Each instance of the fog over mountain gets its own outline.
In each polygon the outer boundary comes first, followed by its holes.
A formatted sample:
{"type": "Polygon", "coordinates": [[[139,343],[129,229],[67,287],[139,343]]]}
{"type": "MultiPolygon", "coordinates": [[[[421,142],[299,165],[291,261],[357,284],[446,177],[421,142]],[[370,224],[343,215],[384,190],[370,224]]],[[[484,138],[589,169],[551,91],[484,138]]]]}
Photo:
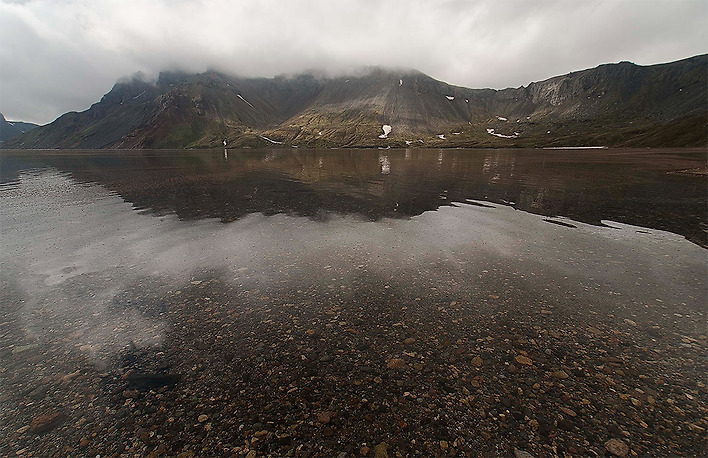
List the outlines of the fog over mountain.
{"type": "Polygon", "coordinates": [[[247,77],[270,77],[283,73],[299,73],[315,67],[335,74],[366,65],[415,68],[439,80],[464,87],[516,87],[575,70],[626,60],[645,65],[671,61],[706,52],[708,5],[705,1],[604,1],[570,2],[562,0],[528,1],[338,1],[310,0],[294,2],[262,1],[200,1],[132,0],[117,2],[26,0],[0,0],[0,109],[8,118],[45,124],[68,111],[82,111],[108,91],[118,78],[140,70],[154,79],[161,70],[178,70],[195,73],[211,70],[247,77]]]}
{"type": "Polygon", "coordinates": [[[302,74],[271,78],[243,78],[212,71],[202,73],[162,72],[156,81],[149,81],[141,74],[120,81],[87,111],[66,113],[53,122],[2,143],[6,148],[172,148],[237,147],[486,147],[621,146],[706,146],[708,127],[707,92],[708,54],[650,67],[623,62],[565,74],[523,87],[500,90],[455,87],[415,70],[369,67],[345,76],[302,74]]]}

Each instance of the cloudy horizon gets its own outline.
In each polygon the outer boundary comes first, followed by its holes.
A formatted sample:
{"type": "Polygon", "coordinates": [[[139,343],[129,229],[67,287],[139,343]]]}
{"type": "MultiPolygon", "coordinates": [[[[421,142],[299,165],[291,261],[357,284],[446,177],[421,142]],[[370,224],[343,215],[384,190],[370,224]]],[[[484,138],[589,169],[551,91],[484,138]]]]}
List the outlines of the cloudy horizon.
{"type": "Polygon", "coordinates": [[[517,87],[573,71],[625,60],[644,65],[673,61],[706,53],[708,2],[701,0],[598,1],[570,2],[566,0],[520,1],[421,1],[339,1],[311,0],[287,2],[246,0],[242,1],[91,0],[0,0],[0,110],[7,119],[46,124],[67,111],[82,111],[99,100],[120,78],[140,71],[150,76],[167,69],[200,72],[213,69],[231,74],[268,77],[316,68],[334,72],[368,65],[414,68],[450,84],[475,88],[517,87]]]}

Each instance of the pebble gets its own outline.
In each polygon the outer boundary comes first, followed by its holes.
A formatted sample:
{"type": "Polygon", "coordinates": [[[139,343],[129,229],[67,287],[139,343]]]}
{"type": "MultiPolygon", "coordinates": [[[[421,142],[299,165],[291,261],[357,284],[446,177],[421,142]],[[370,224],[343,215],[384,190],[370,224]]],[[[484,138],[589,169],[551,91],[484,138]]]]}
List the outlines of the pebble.
{"type": "Polygon", "coordinates": [[[567,379],[569,376],[566,372],[562,370],[557,370],[559,371],[555,371],[551,374],[553,378],[560,379],[567,379]]]}
{"type": "Polygon", "coordinates": [[[36,344],[29,344],[27,345],[14,347],[11,352],[13,355],[37,348],[40,345],[36,344]]]}
{"type": "Polygon", "coordinates": [[[328,424],[331,420],[332,414],[332,412],[326,411],[320,413],[317,418],[317,421],[324,424],[328,424]]]}
{"type": "Polygon", "coordinates": [[[383,442],[374,447],[374,458],[388,458],[388,449],[389,445],[387,443],[383,442]]]}
{"type": "Polygon", "coordinates": [[[45,396],[48,392],[51,386],[47,385],[41,385],[31,391],[28,395],[31,399],[37,400],[45,397],[45,396]]]}
{"type": "Polygon", "coordinates": [[[611,439],[605,443],[605,447],[608,452],[615,456],[621,457],[625,457],[629,452],[629,447],[626,443],[621,440],[617,439],[611,439]]]}
{"type": "Polygon", "coordinates": [[[370,450],[370,448],[366,446],[362,446],[360,449],[359,454],[362,456],[367,456],[370,450]]]}
{"type": "Polygon", "coordinates": [[[203,414],[198,417],[198,421],[201,423],[206,422],[208,418],[208,416],[204,414],[203,414]]]}
{"type": "Polygon", "coordinates": [[[399,358],[395,358],[391,360],[387,363],[387,367],[391,369],[399,369],[404,368],[406,364],[404,360],[399,358]]]}
{"type": "Polygon", "coordinates": [[[69,374],[64,375],[61,379],[63,383],[64,382],[67,383],[71,381],[75,378],[80,375],[80,370],[78,370],[74,372],[69,374]]]}
{"type": "Polygon", "coordinates": [[[526,365],[532,365],[533,363],[533,361],[529,358],[525,356],[521,355],[517,355],[515,359],[519,364],[526,365]]]}
{"type": "Polygon", "coordinates": [[[415,343],[416,339],[411,337],[407,338],[402,342],[406,345],[410,345],[414,343],[415,343]]]}
{"type": "Polygon", "coordinates": [[[534,457],[531,453],[518,449],[515,448],[514,450],[514,454],[515,458],[534,458],[534,457]]]}
{"type": "Polygon", "coordinates": [[[481,367],[483,364],[483,360],[480,356],[476,356],[470,361],[473,367],[481,367]]]}
{"type": "Polygon", "coordinates": [[[34,418],[31,423],[30,427],[29,432],[36,434],[40,434],[48,432],[55,428],[63,422],[67,418],[65,414],[57,412],[54,413],[41,415],[34,418]]]}

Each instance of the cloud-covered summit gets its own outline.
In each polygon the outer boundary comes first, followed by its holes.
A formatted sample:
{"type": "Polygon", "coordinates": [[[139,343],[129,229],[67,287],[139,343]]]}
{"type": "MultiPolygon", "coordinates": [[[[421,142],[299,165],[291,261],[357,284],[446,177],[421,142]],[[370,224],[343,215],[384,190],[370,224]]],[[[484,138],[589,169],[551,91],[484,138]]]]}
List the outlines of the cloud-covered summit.
{"type": "Polygon", "coordinates": [[[316,67],[333,73],[368,65],[415,68],[449,83],[470,87],[514,87],[534,81],[607,62],[629,60],[643,65],[669,61],[705,52],[708,35],[704,22],[708,14],[708,4],[703,1],[614,1],[569,2],[563,0],[527,1],[352,1],[307,0],[282,2],[273,0],[207,1],[128,0],[124,1],[53,0],[5,1],[0,1],[0,111],[15,119],[44,123],[69,110],[84,110],[121,77],[140,70],[151,77],[163,70],[199,72],[209,69],[245,76],[272,76],[316,67]]]}

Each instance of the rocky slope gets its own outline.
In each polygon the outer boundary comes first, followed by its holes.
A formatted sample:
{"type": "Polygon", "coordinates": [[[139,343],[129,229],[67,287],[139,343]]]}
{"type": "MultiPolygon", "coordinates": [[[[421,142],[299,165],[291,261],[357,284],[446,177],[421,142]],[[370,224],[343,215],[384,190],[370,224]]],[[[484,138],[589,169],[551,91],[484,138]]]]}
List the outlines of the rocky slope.
{"type": "Polygon", "coordinates": [[[65,114],[52,123],[5,143],[5,147],[24,148],[180,148],[221,146],[224,139],[231,147],[259,147],[272,145],[344,147],[487,147],[604,146],[705,146],[707,142],[708,110],[707,97],[708,54],[671,63],[642,67],[625,61],[552,78],[523,87],[501,90],[455,87],[413,70],[365,69],[351,76],[329,77],[309,74],[271,78],[239,78],[212,72],[195,75],[163,72],[154,84],[137,78],[117,83],[100,101],[84,112],[65,114]]]}

